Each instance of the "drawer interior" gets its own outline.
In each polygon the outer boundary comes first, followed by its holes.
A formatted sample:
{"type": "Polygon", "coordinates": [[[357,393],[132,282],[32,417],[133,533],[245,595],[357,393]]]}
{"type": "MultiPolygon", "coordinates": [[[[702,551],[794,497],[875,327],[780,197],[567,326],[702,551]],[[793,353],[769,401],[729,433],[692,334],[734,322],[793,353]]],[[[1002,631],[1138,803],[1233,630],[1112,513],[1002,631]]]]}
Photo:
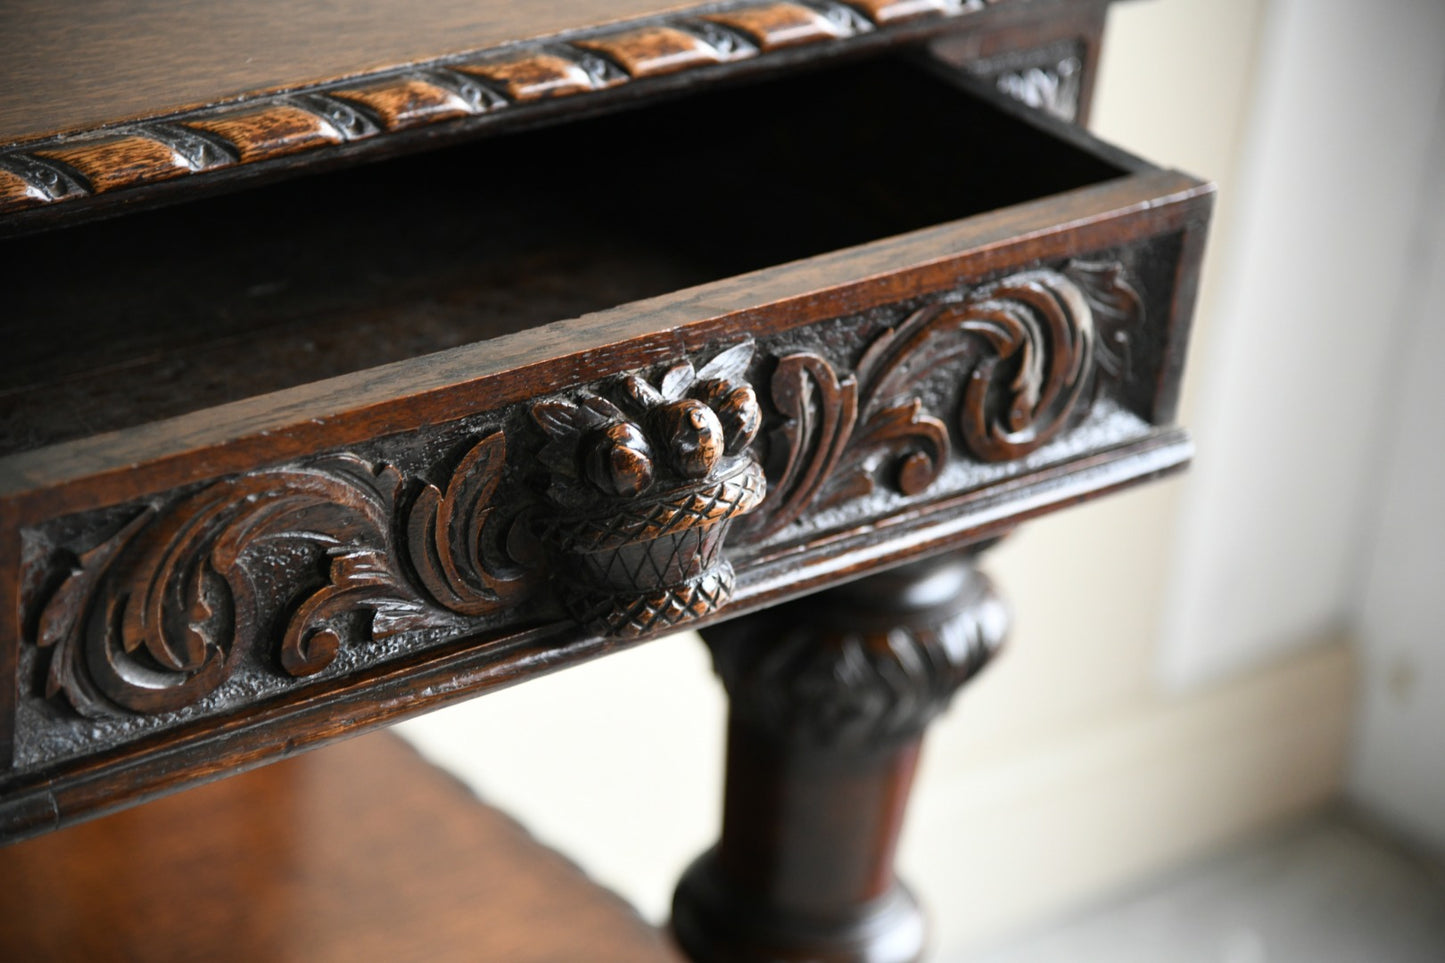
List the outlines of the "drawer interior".
{"type": "Polygon", "coordinates": [[[0,455],[138,424],[480,340],[1098,183],[1130,172],[1114,155],[1065,142],[967,93],[912,59],[855,62],[480,140],[473,143],[0,242],[0,262],[8,276],[0,320],[0,455]]]}

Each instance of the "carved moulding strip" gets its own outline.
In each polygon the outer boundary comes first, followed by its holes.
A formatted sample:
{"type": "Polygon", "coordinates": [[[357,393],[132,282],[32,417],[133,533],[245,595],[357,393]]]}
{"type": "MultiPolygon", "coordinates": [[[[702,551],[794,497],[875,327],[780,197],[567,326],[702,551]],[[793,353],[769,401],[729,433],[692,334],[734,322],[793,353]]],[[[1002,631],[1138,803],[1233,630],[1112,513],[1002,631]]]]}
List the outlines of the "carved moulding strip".
{"type": "Polygon", "coordinates": [[[0,154],[0,215],[299,154],[321,151],[426,126],[518,110],[541,101],[591,94],[654,77],[772,56],[778,51],[955,18],[1004,0],[814,0],[795,2],[745,0],[577,32],[545,42],[519,43],[302,88],[283,95],[261,97],[160,116],[114,131],[70,131],[60,136],[11,145],[0,154]]]}
{"type": "Polygon", "coordinates": [[[921,495],[937,482],[958,440],[967,459],[993,463],[1019,460],[1053,439],[1088,411],[1099,373],[1121,380],[1129,375],[1128,331],[1143,321],[1143,302],[1119,263],[1074,261],[1060,270],[1045,268],[1018,273],[967,292],[959,299],[926,304],[873,338],[851,372],[840,373],[828,360],[813,352],[791,353],[779,359],[771,379],[771,399],[783,421],[771,432],[771,496],[758,514],[742,523],[752,539],[777,534],[811,510],[863,498],[873,492],[880,479],[903,496],[921,495]],[[961,367],[951,419],[930,411],[919,391],[929,378],[961,367]]]}

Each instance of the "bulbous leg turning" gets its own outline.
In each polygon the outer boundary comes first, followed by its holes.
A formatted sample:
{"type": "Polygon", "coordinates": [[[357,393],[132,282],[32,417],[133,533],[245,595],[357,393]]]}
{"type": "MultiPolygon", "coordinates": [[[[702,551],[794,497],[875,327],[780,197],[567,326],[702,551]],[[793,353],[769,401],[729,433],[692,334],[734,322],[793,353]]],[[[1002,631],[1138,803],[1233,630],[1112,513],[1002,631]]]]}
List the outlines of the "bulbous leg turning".
{"type": "Polygon", "coordinates": [[[705,631],[704,635],[730,699],[724,823],[719,843],[690,866],[674,897],[673,928],[679,944],[698,963],[808,960],[829,963],[903,963],[919,959],[927,942],[924,916],[915,898],[893,873],[894,854],[924,730],[962,684],[979,671],[1001,644],[1007,627],[1007,610],[968,553],[921,561],[705,631]]]}

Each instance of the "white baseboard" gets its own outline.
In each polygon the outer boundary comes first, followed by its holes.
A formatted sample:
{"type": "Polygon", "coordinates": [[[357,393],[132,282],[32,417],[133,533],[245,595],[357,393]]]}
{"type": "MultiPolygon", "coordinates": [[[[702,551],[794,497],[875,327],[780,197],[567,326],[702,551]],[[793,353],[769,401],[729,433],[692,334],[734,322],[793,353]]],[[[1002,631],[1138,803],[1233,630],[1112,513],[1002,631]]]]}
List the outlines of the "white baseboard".
{"type": "Polygon", "coordinates": [[[1146,880],[1150,875],[1278,820],[1308,811],[1336,797],[1342,785],[1356,672],[1349,647],[1337,641],[1195,695],[1141,705],[1135,710],[1030,751],[1012,751],[951,778],[924,769],[903,840],[900,871],[927,897],[935,927],[935,951],[940,958],[963,952],[1146,880]]]}

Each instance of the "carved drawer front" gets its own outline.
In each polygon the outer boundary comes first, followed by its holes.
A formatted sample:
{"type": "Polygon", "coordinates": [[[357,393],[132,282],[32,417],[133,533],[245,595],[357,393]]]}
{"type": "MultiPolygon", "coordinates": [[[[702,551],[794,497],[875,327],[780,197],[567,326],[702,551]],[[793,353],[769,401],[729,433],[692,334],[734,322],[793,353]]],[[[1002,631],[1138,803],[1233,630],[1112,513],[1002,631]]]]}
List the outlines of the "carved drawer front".
{"type": "Polygon", "coordinates": [[[662,634],[740,613],[933,550],[995,536],[1029,516],[1180,467],[1190,450],[1173,419],[1210,186],[1131,158],[1068,126],[911,60],[880,60],[803,73],[340,172],[4,242],[10,339],[0,433],[0,508],[5,517],[0,603],[9,614],[0,638],[0,832],[17,837],[662,634]]]}

